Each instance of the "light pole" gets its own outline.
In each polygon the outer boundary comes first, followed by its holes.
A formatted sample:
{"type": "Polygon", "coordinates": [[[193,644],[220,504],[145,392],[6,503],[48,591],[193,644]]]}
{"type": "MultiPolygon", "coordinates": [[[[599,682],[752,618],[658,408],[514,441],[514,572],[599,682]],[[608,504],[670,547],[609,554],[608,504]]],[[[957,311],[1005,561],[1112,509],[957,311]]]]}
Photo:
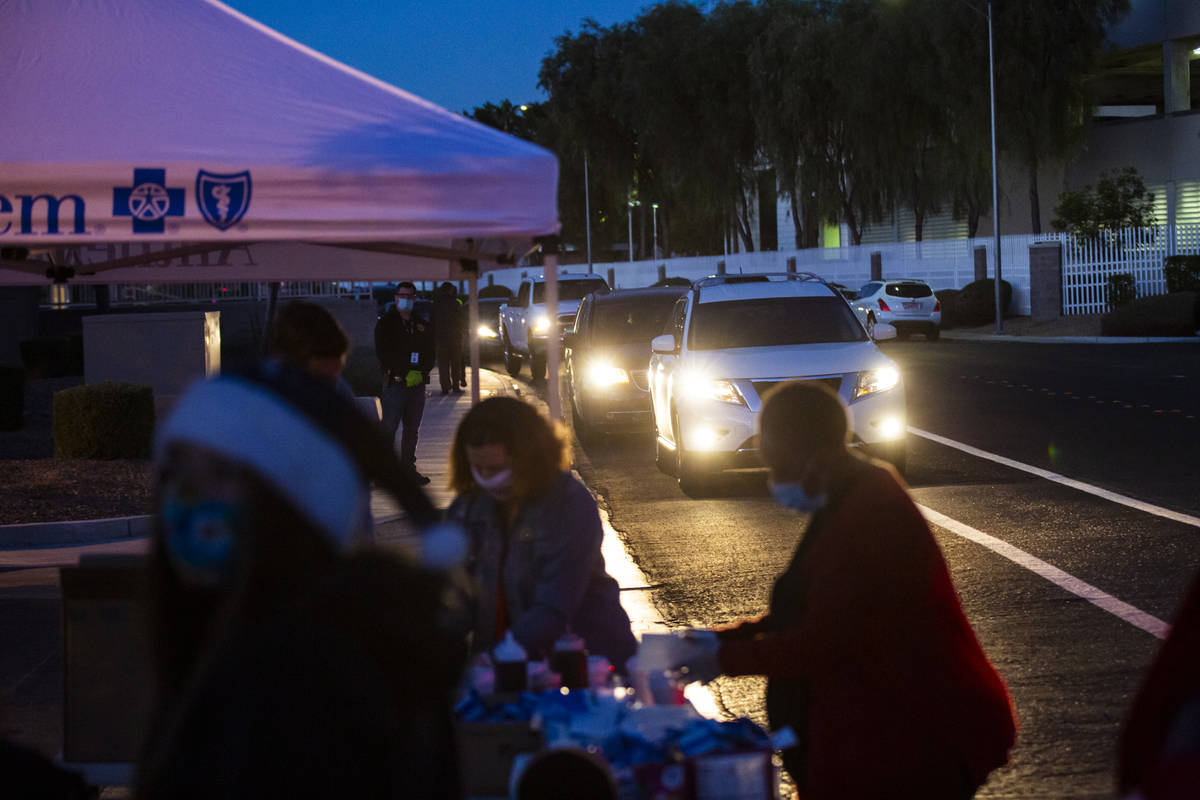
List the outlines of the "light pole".
{"type": "Polygon", "coordinates": [[[628,225],[629,261],[631,264],[634,260],[634,255],[632,233],[632,212],[634,208],[640,206],[640,201],[634,200],[630,197],[628,201],[628,215],[627,213],[628,225]]]}
{"type": "Polygon", "coordinates": [[[588,267],[588,273],[593,272],[593,265],[591,243],[590,208],[589,180],[588,175],[588,154],[585,149],[584,158],[585,210],[586,230],[586,243],[588,267]]]}
{"type": "Polygon", "coordinates": [[[989,75],[991,138],[993,220],[995,260],[994,292],[996,321],[994,331],[996,335],[1002,334],[1004,330],[1001,303],[1001,245],[998,198],[998,171],[995,88],[995,61],[994,56],[992,2],[986,2],[988,31],[989,75]]]}
{"type": "Polygon", "coordinates": [[[959,0],[963,5],[975,13],[985,17],[987,23],[988,37],[991,152],[993,213],[994,285],[995,321],[994,334],[998,335],[1003,333],[1003,320],[1001,302],[1002,259],[998,196],[998,169],[995,82],[995,64],[993,38],[993,25],[992,2],[985,2],[986,12],[968,0],[959,0]]]}
{"type": "Polygon", "coordinates": [[[659,203],[652,203],[652,215],[653,223],[652,227],[653,243],[653,258],[658,259],[657,221],[657,210],[659,207],[659,203]]]}

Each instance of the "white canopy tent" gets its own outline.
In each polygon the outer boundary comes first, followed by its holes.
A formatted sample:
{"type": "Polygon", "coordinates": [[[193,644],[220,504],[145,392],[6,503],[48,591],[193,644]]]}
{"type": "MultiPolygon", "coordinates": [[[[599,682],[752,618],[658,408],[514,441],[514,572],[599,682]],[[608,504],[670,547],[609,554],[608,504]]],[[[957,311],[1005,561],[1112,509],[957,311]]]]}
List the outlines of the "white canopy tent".
{"type": "MultiPolygon", "coordinates": [[[[525,254],[537,237],[557,235],[557,161],[551,153],[455,114],[330,59],[213,0],[61,0],[0,0],[0,47],[5,54],[6,76],[0,89],[0,248],[29,248],[30,260],[0,259],[0,285],[34,284],[66,279],[95,283],[299,280],[461,280],[525,254]],[[238,261],[218,254],[245,246],[256,256],[238,261]]],[[[556,256],[546,252],[546,272],[552,283],[557,274],[556,256]]],[[[558,414],[557,381],[550,381],[552,411],[558,414]]]]}

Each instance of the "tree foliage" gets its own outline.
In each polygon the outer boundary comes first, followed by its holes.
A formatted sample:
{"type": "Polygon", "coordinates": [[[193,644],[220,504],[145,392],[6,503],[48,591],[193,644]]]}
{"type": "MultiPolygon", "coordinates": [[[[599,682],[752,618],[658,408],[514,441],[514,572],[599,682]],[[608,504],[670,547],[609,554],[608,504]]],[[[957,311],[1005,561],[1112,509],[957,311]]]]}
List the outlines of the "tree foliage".
{"type": "Polygon", "coordinates": [[[1134,167],[1102,171],[1096,186],[1087,185],[1082,190],[1068,190],[1061,193],[1052,223],[1055,228],[1072,233],[1086,239],[1098,239],[1104,232],[1155,225],[1154,194],[1147,191],[1143,180],[1134,167]]]}
{"type": "MultiPolygon", "coordinates": [[[[666,252],[720,252],[723,240],[753,250],[757,191],[764,170],[773,170],[780,194],[791,210],[798,247],[816,246],[824,223],[846,224],[856,244],[865,229],[904,207],[915,215],[918,240],[928,217],[949,208],[975,236],[981,216],[992,211],[987,33],[981,2],[969,0],[724,0],[709,5],[670,0],[646,8],[633,20],[605,27],[590,18],[557,38],[538,75],[549,99],[520,114],[509,101],[478,107],[472,117],[555,150],[562,166],[560,193],[565,239],[583,240],[583,162],[589,162],[593,239],[604,247],[624,242],[631,228],[637,231],[635,250],[644,255],[650,203],[657,203],[660,239],[666,252]]],[[[1036,170],[1045,159],[1067,155],[1079,143],[1092,108],[1086,82],[1102,51],[1105,28],[1127,9],[1129,0],[1078,0],[1052,4],[1039,0],[993,0],[1000,149],[1027,170],[1035,231],[1040,231],[1036,170]]]]}

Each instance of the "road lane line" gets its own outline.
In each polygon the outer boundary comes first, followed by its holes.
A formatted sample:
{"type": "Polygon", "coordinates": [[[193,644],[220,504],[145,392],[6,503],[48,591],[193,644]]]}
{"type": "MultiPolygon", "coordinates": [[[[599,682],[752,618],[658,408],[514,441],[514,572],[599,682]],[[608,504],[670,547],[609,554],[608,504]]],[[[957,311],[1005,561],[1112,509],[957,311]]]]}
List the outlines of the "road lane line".
{"type": "Polygon", "coordinates": [[[915,435],[984,459],[1028,473],[1131,508],[1195,527],[1200,528],[1200,517],[1191,515],[1142,501],[1046,470],[976,448],[936,434],[909,426],[908,432],[915,435]]]}
{"type": "Polygon", "coordinates": [[[1160,639],[1165,639],[1169,628],[1169,624],[1127,603],[1004,541],[951,518],[919,503],[917,506],[929,522],[971,541],[976,542],[1071,593],[1116,616],[1126,622],[1160,639]]]}

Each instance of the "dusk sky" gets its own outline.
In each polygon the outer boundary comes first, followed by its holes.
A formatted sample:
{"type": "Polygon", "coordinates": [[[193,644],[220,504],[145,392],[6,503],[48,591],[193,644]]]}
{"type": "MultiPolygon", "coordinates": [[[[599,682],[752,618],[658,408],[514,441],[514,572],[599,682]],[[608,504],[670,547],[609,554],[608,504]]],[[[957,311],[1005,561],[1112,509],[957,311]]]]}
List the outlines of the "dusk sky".
{"type": "Polygon", "coordinates": [[[554,48],[554,38],[568,31],[577,32],[587,16],[606,26],[634,19],[641,8],[653,4],[652,0],[589,0],[585,2],[522,2],[515,0],[247,0],[225,0],[231,7],[320,52],[455,112],[506,99],[516,103],[545,100],[545,94],[536,85],[541,59],[554,48]]]}

